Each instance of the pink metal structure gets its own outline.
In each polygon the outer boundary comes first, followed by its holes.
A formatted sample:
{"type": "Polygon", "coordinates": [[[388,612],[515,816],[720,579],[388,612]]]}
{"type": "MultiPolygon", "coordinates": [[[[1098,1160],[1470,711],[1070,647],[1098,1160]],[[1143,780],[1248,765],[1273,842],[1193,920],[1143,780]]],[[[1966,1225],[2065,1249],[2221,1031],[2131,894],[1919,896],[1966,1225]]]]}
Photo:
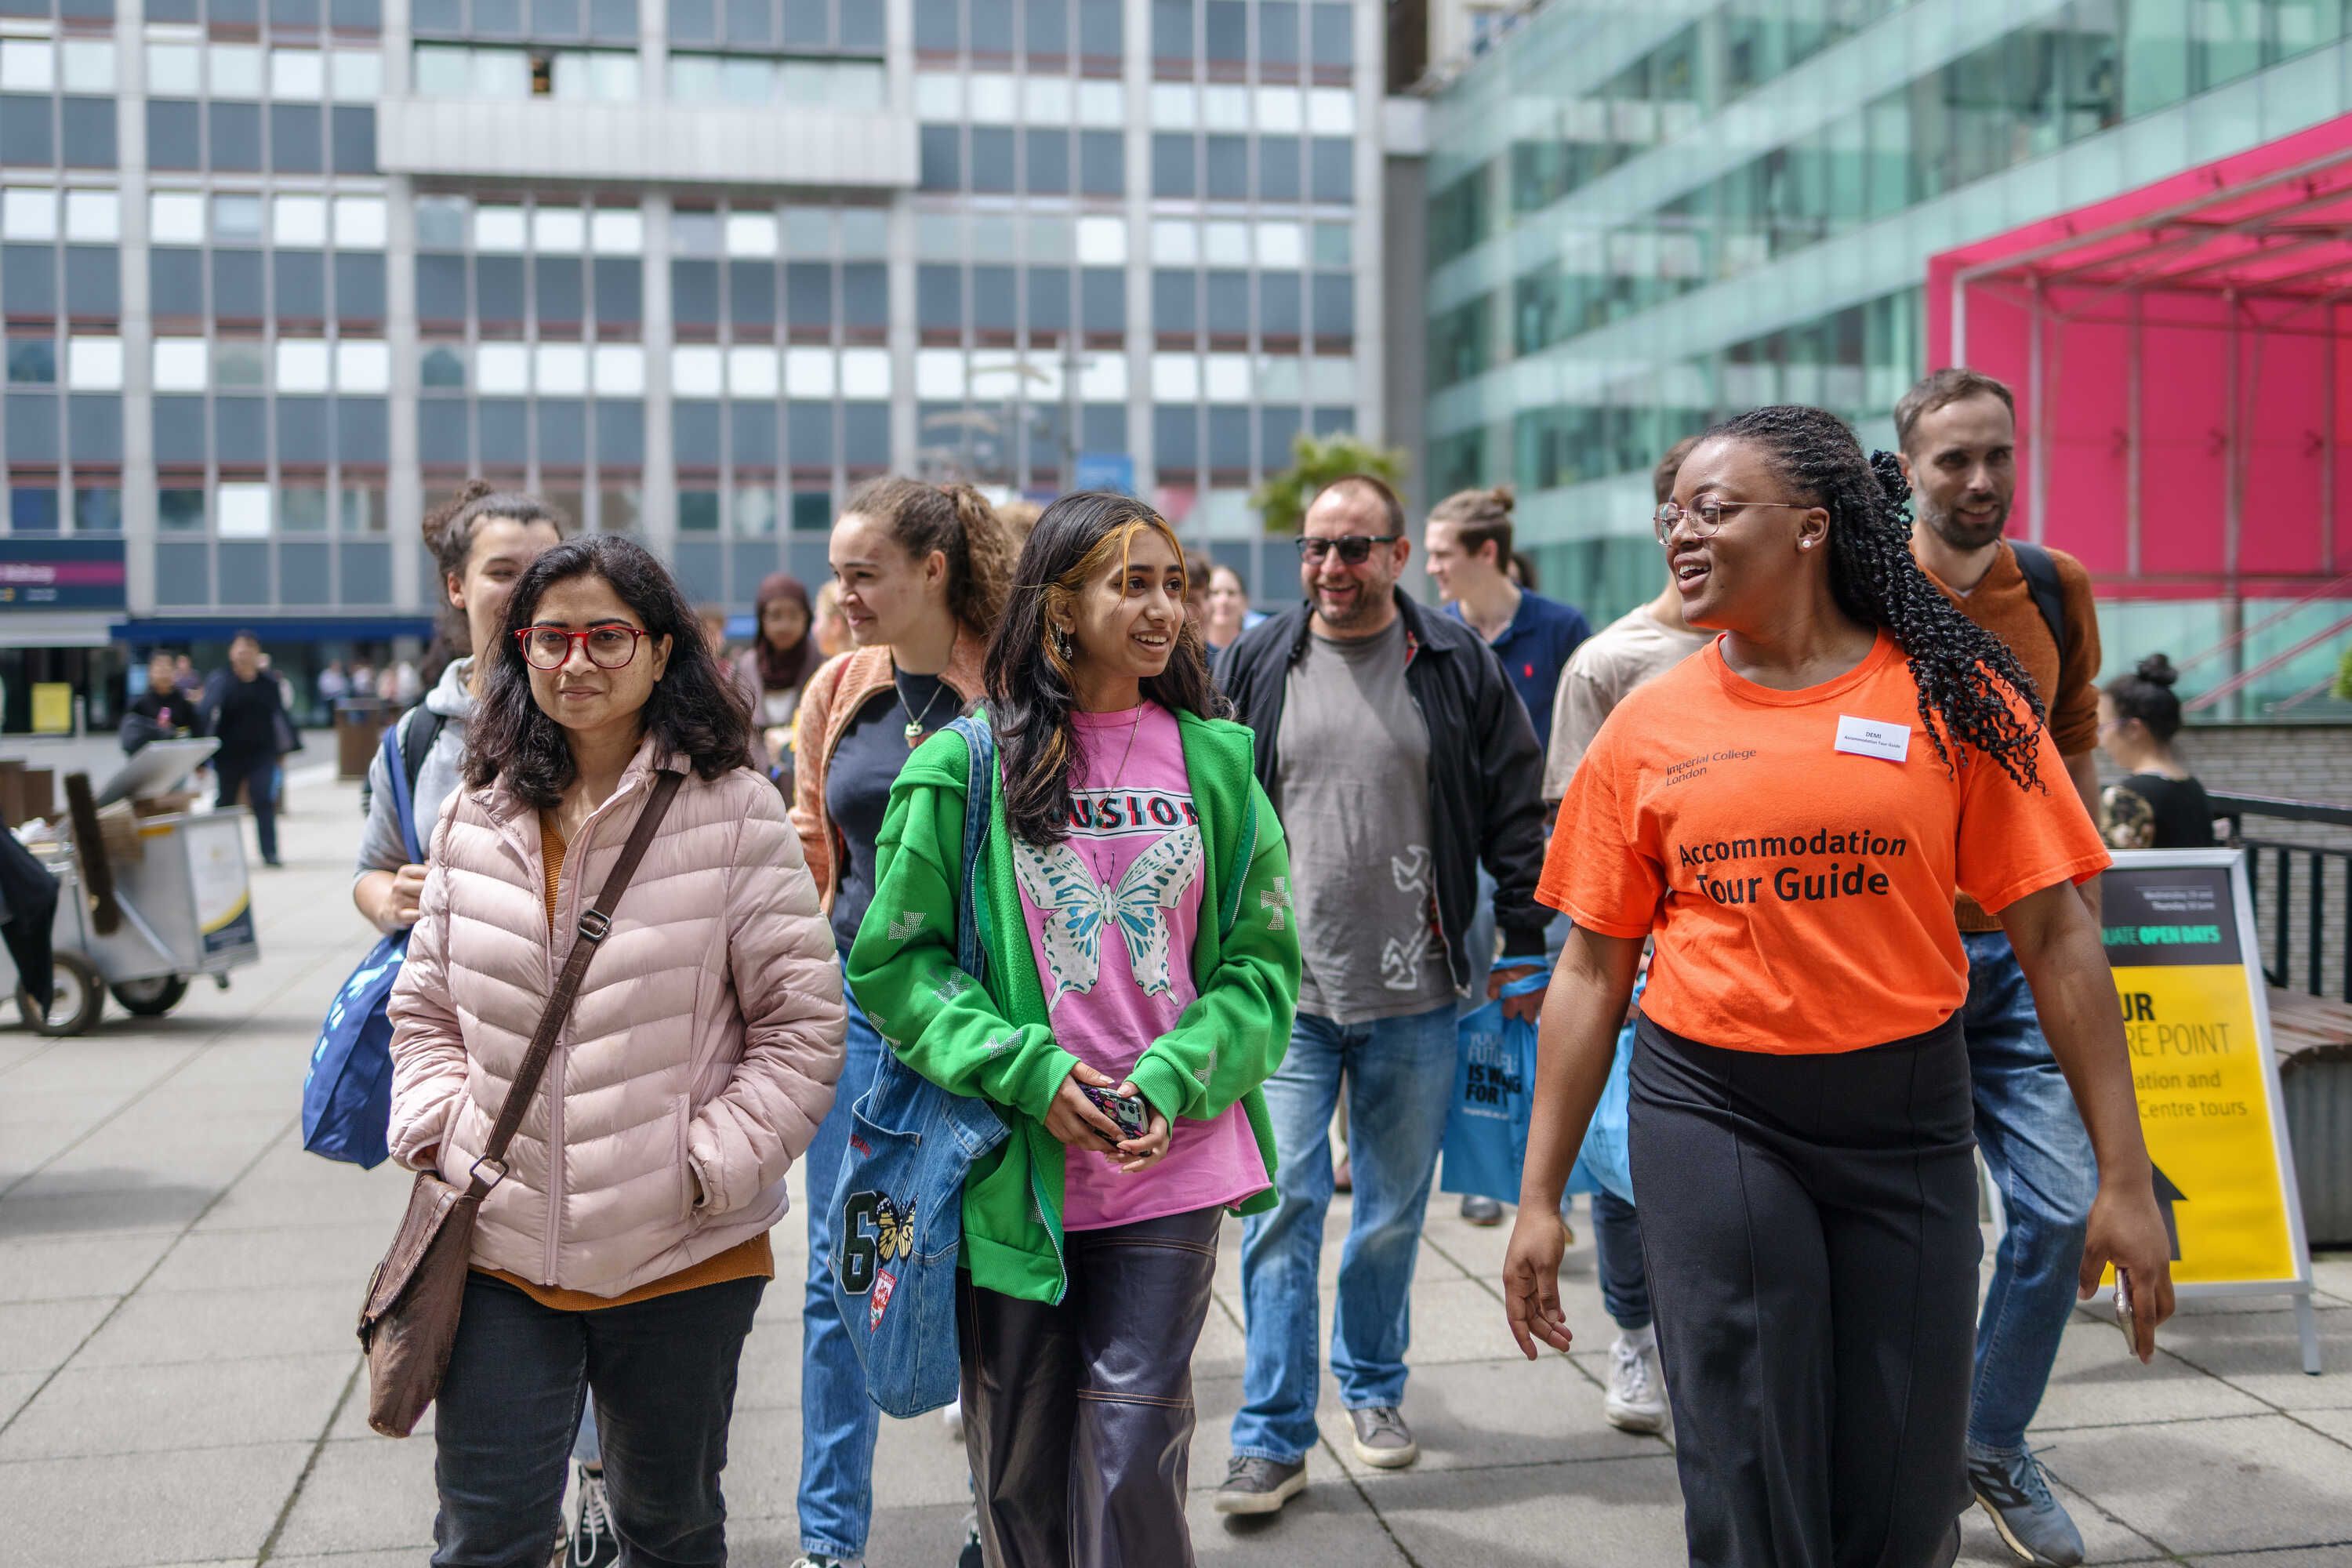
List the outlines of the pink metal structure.
{"type": "MultiPolygon", "coordinates": [[[[2100,203],[1934,257],[1927,291],[1930,363],[1967,363],[2009,382],[2019,397],[2021,531],[2081,557],[2105,597],[2220,599],[2227,608],[2232,652],[2243,635],[2242,601],[2352,597],[2352,358],[2338,348],[2352,318],[2352,115],[2100,203]]],[[[2232,674],[2231,687],[2266,672],[2276,660],[2232,674]]],[[[2313,644],[2352,627],[2349,619],[2310,639],[2313,644]]]]}

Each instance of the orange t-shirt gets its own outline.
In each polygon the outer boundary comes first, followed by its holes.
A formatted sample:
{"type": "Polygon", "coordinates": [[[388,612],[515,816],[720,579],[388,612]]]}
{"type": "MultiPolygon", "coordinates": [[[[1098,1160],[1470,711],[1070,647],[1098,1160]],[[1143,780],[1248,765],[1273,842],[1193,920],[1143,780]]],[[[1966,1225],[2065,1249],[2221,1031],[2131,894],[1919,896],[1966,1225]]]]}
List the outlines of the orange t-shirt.
{"type": "Polygon", "coordinates": [[[1959,746],[1949,772],[1919,726],[1916,685],[1898,647],[1884,631],[1862,663],[1837,679],[1793,692],[1765,688],[1736,675],[1713,644],[1628,697],[1606,721],[1571,781],[1549,848],[1538,898],[1589,930],[1623,939],[1657,933],[1643,1010],[1664,1029],[1713,1047],[1782,1054],[1833,1053],[1913,1037],[1941,1025],[1966,999],[1968,963],[1952,912],[1956,887],[1993,910],[2059,881],[2080,882],[2105,868],[2109,858],[2045,731],[2037,742],[2038,791],[2024,791],[1993,761],[1959,746]]]}

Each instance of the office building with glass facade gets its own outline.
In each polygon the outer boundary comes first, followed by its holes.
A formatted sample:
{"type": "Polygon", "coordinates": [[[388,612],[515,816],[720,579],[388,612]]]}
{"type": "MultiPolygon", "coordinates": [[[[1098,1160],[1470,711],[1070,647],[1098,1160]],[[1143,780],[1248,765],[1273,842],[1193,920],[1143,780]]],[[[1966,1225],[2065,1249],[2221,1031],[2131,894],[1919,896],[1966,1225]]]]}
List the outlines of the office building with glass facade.
{"type": "MultiPolygon", "coordinates": [[[[2339,118],[2352,104],[2346,7],[2335,0],[1664,0],[1640,6],[1551,0],[1434,97],[1429,108],[1426,490],[1511,479],[1545,588],[1610,616],[1653,595],[1663,579],[1648,521],[1651,466],[1672,442],[1738,408],[1783,400],[1822,404],[1851,418],[1867,445],[1893,446],[1892,404],[1928,365],[1924,288],[1933,257],[2040,220],[2054,218],[2339,118]]],[[[2158,647],[2193,656],[2258,609],[2208,598],[2132,603],[2133,585],[2110,574],[2101,583],[2111,667],[2158,647]]],[[[2346,611],[2336,594],[2264,627],[2263,638],[2284,647],[2346,611]]],[[[2263,689],[2273,695],[2307,689],[2334,650],[2324,646],[2276,670],[2263,689]]]]}
{"type": "Polygon", "coordinates": [[[674,563],[696,596],[746,610],[757,580],[780,567],[821,581],[826,528],[848,490],[880,473],[963,474],[1001,493],[1066,489],[1080,458],[1132,480],[1195,535],[1255,558],[1245,493],[1302,429],[1381,431],[1381,14],[1373,5],[1314,0],[0,0],[0,282],[10,379],[0,425],[10,503],[0,553],[0,639],[17,648],[216,642],[250,624],[292,672],[358,646],[425,632],[440,592],[415,531],[421,513],[471,474],[542,492],[588,528],[636,533],[674,563]],[[121,583],[111,608],[54,586],[103,571],[110,551],[121,583]],[[76,561],[17,597],[42,552],[76,561]]]}

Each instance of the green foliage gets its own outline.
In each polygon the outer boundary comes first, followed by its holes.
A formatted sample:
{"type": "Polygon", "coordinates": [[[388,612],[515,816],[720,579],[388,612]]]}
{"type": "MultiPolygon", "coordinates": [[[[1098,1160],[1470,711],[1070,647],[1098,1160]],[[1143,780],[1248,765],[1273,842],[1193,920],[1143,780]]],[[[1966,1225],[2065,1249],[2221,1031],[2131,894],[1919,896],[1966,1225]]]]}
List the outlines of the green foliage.
{"type": "Polygon", "coordinates": [[[2352,646],[2347,646],[2341,657],[2332,689],[2332,695],[2339,700],[2352,700],[2352,646]]]}
{"type": "Polygon", "coordinates": [[[1268,477],[1252,495],[1251,503],[1259,512],[1269,534],[1293,533],[1300,527],[1306,507],[1318,491],[1332,481],[1350,474],[1370,473],[1393,485],[1400,483],[1406,467],[1405,454],[1399,448],[1376,447],[1346,431],[1319,438],[1301,431],[1293,439],[1291,467],[1268,477]]]}

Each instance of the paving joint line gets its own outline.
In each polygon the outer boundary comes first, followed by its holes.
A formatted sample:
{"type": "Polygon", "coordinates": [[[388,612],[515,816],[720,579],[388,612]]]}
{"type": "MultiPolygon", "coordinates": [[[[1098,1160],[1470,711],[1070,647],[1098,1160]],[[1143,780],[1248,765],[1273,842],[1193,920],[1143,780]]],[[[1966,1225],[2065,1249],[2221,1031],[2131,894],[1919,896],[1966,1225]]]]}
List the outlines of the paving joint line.
{"type": "Polygon", "coordinates": [[[363,1358],[357,1360],[335,1404],[312,1445],[302,1468],[265,1538],[256,1558],[256,1568],[270,1563],[279,1540],[301,1498],[327,1445],[367,1364],[363,1358]]]}

